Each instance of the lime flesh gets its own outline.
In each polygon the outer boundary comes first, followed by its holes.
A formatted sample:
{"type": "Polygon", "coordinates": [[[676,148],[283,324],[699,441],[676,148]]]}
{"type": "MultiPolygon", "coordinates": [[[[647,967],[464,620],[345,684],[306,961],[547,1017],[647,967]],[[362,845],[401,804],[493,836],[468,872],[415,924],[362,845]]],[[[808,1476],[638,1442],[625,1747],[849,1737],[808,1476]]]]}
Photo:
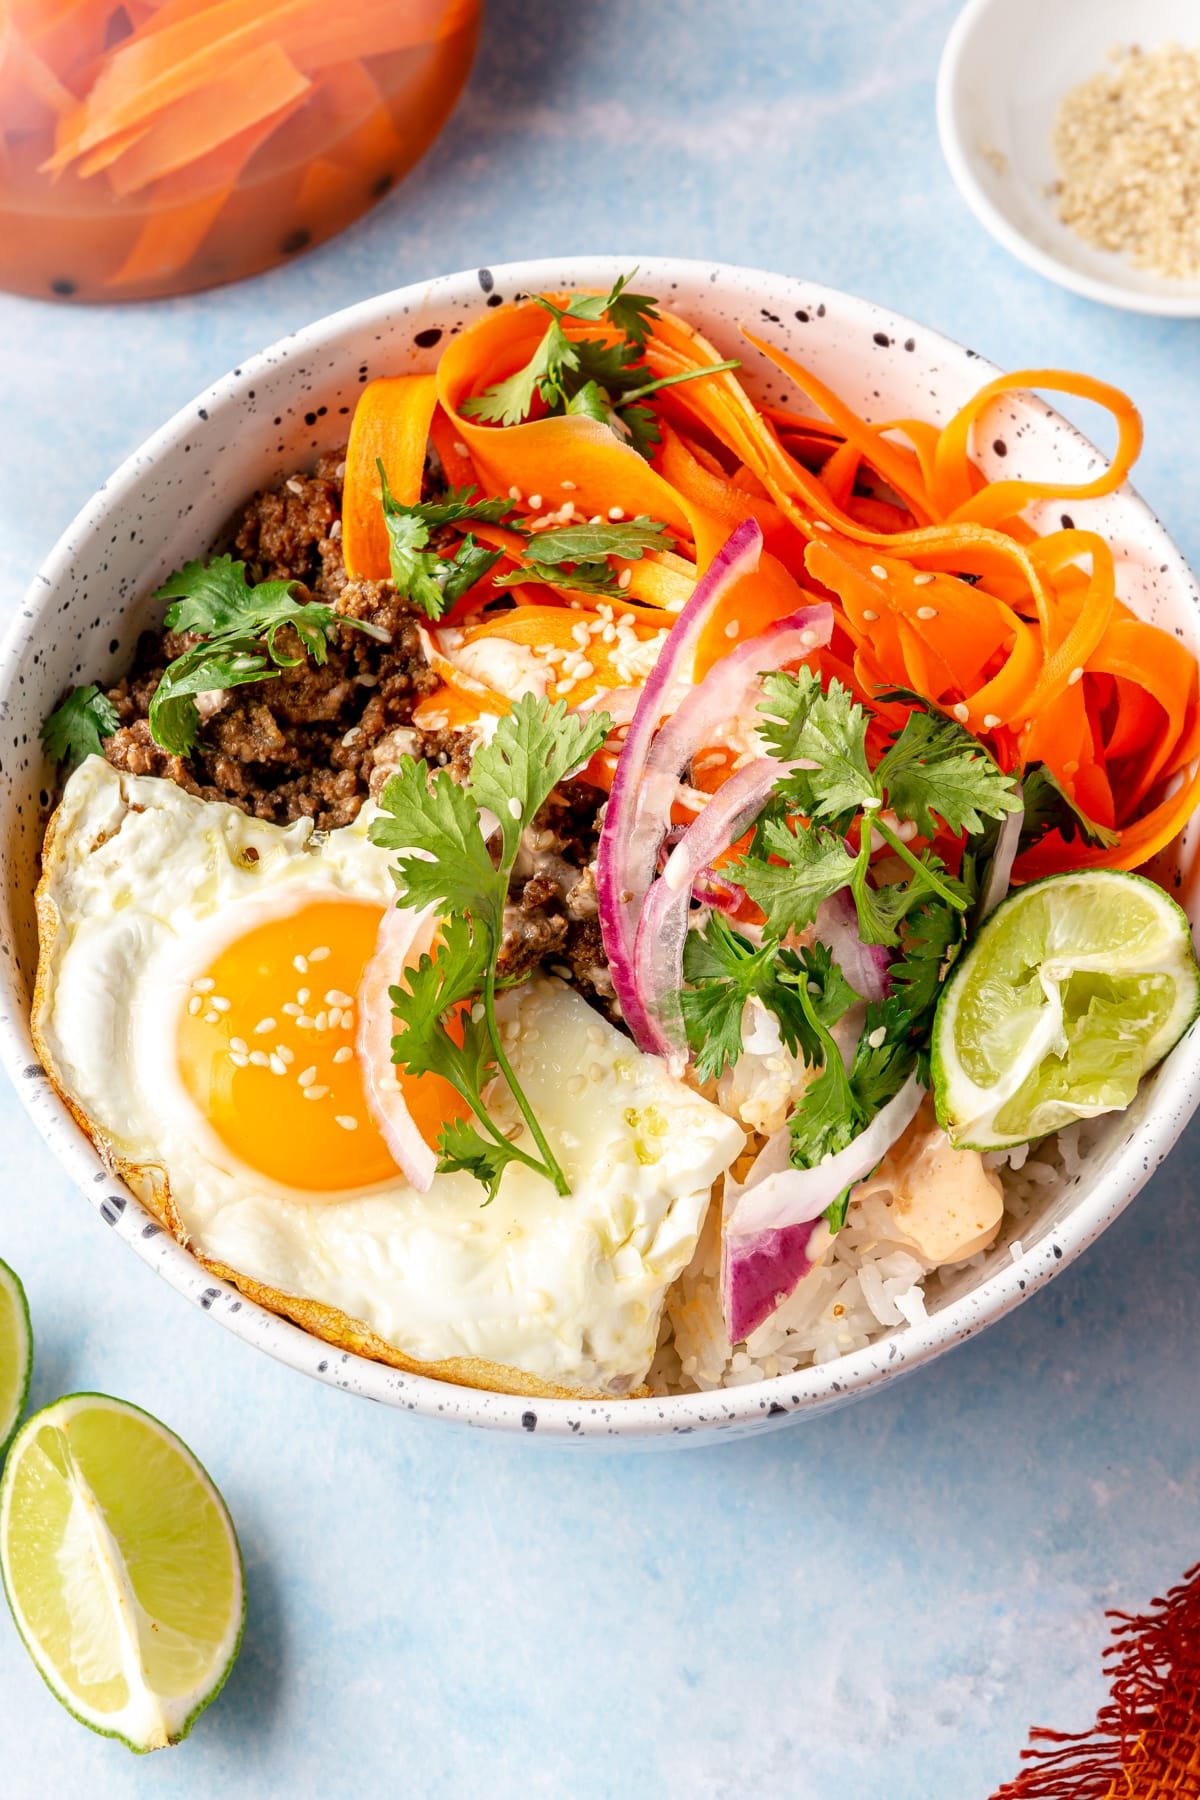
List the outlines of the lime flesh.
{"type": "Polygon", "coordinates": [[[0,1260],[0,1462],[17,1424],[26,1402],[32,1363],[32,1337],[27,1303],[22,1285],[9,1266],[0,1260]]]}
{"type": "Polygon", "coordinates": [[[0,1570],[14,1618],[32,1659],[58,1699],[82,1722],[143,1752],[178,1741],[221,1687],[239,1651],[244,1613],[244,1587],[240,1553],[232,1521],[217,1489],[185,1445],[155,1419],[122,1401],[85,1393],[64,1398],[29,1419],[14,1440],[0,1485],[0,1570]]]}
{"type": "Polygon", "coordinates": [[[1047,878],[1011,894],[982,926],[943,991],[934,1024],[932,1066],[938,1119],[956,1146],[996,1149],[1037,1139],[1076,1121],[1128,1106],[1144,1074],[1167,1054],[1200,1011],[1200,981],[1186,916],[1162,889],[1144,878],[1118,871],[1091,870],[1047,878]]]}

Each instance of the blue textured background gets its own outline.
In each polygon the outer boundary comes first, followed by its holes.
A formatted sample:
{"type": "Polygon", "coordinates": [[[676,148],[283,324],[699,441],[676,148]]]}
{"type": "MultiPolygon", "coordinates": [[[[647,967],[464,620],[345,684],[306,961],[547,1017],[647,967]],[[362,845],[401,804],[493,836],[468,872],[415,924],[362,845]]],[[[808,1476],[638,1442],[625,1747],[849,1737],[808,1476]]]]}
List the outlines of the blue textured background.
{"type": "MultiPolygon", "coordinates": [[[[58,1171],[11,1096],[0,1096],[0,1252],[25,1275],[39,1342],[33,1399],[91,1386],[128,1396],[170,1421],[206,1461],[236,1513],[248,1566],[249,1622],[240,1666],[185,1748],[143,1763],[74,1725],[43,1689],[6,1624],[0,1624],[0,1787],[16,1798],[67,1795],[776,1796],[980,1800],[1011,1771],[1030,1723],[1085,1724],[1098,1701],[1103,1607],[1144,1602],[1200,1552],[1196,1296],[1200,1251],[1191,1198],[1200,1134],[1195,1128],[1137,1204],[1088,1256],[1008,1321],[895,1390],[767,1438],[688,1455],[560,1457],[533,1444],[446,1433],[300,1379],[213,1327],[120,1247],[58,1171]]],[[[1193,468],[1196,327],[1106,312],[1047,285],[995,248],[959,202],[939,159],[932,111],[936,61],[955,8],[945,0],[710,0],[565,6],[493,0],[473,84],[443,138],[398,196],[337,244],[256,283],[148,309],[77,311],[0,298],[0,587],[7,608],[69,517],[127,451],[206,381],[290,327],[373,291],[445,269],[563,251],[652,249],[800,272],[910,312],[1009,365],[1076,363],[1130,388],[1144,409],[1149,441],[1139,483],[1195,562],[1200,551],[1193,468]]]]}

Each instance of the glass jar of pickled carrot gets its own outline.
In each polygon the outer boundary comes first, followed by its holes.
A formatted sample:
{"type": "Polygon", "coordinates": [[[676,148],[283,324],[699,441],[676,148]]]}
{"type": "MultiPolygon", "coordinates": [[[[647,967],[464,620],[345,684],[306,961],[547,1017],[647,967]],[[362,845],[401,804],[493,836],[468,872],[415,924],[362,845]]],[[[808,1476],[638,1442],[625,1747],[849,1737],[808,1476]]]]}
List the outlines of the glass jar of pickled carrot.
{"type": "Polygon", "coordinates": [[[191,291],[258,273],[332,236],[382,197],[425,151],[445,121],[471,67],[482,0],[0,0],[0,287],[36,296],[95,301],[143,299],[191,291]]]}

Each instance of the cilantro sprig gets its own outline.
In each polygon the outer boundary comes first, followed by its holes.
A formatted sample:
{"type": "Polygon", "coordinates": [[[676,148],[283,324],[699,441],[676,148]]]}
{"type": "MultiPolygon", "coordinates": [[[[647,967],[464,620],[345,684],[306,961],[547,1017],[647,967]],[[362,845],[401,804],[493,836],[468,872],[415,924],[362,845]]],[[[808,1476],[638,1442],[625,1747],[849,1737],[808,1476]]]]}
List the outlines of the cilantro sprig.
{"type": "Polygon", "coordinates": [[[931,838],[942,821],[951,832],[981,833],[986,819],[998,819],[1023,805],[1015,782],[999,768],[976,738],[952,720],[915,704],[874,769],[867,757],[868,713],[835,678],[826,687],[807,666],[794,675],[775,673],[765,676],[760,732],[773,756],[810,765],[784,774],[776,789],[793,810],[793,817],[771,816],[731,874],[766,913],[770,927],[779,936],[811,926],[821,901],[847,886],[855,901],[860,934],[865,944],[898,945],[902,924],[916,906],[933,897],[958,912],[966,912],[971,896],[930,849],[914,852],[882,815],[886,810],[931,838]],[[876,886],[870,873],[874,840],[881,839],[906,870],[903,880],[876,886]]]}
{"type": "Polygon", "coordinates": [[[46,719],[41,730],[41,739],[47,755],[53,761],[74,768],[92,754],[103,755],[103,739],[113,734],[119,727],[119,716],[114,705],[95,684],[74,689],[46,719]]]}
{"type": "Polygon", "coordinates": [[[529,418],[538,400],[550,414],[589,416],[604,424],[648,459],[661,437],[656,417],[644,401],[666,387],[740,366],[735,359],[657,379],[651,377],[644,357],[653,322],[660,317],[656,298],[629,291],[636,270],[618,278],[608,295],[575,294],[563,308],[543,296],[530,296],[551,317],[549,326],[529,362],[506,379],[461,403],[464,415],[500,425],[515,425],[529,418]],[[621,335],[616,343],[568,335],[564,321],[590,323],[606,322],[621,335]]]}
{"type": "Polygon", "coordinates": [[[157,743],[174,754],[187,755],[194,748],[200,725],[196,694],[279,678],[282,669],[298,665],[306,656],[321,665],[327,660],[329,644],[339,627],[352,628],[384,640],[388,634],[364,621],[336,613],[331,605],[294,599],[295,581],[279,580],[250,584],[244,564],[224,554],[207,562],[190,561],[163,584],[154,598],[171,600],[163,621],[171,631],[199,634],[200,640],[167,665],[149,707],[150,732],[157,743]],[[292,640],[299,644],[299,654],[289,654],[292,640]],[[282,639],[285,626],[292,636],[282,639]]]}
{"type": "Polygon", "coordinates": [[[608,559],[614,556],[627,560],[640,560],[648,550],[667,550],[672,546],[667,526],[640,515],[631,521],[595,524],[579,524],[537,531],[530,535],[519,568],[497,579],[498,586],[538,583],[621,599],[623,591],[608,559]]]}
{"type": "Polygon", "coordinates": [[[451,488],[437,500],[409,505],[399,502],[392,493],[382,459],[377,459],[384,521],[388,539],[391,578],[398,591],[418,604],[431,620],[436,620],[494,567],[503,552],[483,546],[469,530],[448,557],[431,545],[432,532],[448,525],[464,522],[500,523],[507,520],[514,507],[508,498],[476,499],[472,488],[451,488]]]}
{"type": "Polygon", "coordinates": [[[519,1162],[541,1174],[565,1195],[569,1186],[507,1055],[496,1014],[497,973],[509,880],[522,837],[555,785],[588,760],[603,743],[612,724],[606,715],[571,715],[562,701],[550,703],[526,694],[501,721],[492,739],[477,749],[466,781],[460,786],[445,769],[431,775],[426,763],[405,756],[383,790],[380,815],[370,824],[371,841],[397,853],[392,875],[404,905],[435,909],[443,920],[438,947],[390,991],[400,1029],[393,1040],[393,1061],[411,1073],[439,1072],[465,1101],[478,1124],[463,1120],[444,1127],[439,1140],[441,1170],[465,1170],[481,1181],[490,1202],[509,1163],[519,1162]],[[512,1141],[492,1116],[485,1090],[497,1076],[504,1080],[536,1146],[536,1156],[512,1141]]]}

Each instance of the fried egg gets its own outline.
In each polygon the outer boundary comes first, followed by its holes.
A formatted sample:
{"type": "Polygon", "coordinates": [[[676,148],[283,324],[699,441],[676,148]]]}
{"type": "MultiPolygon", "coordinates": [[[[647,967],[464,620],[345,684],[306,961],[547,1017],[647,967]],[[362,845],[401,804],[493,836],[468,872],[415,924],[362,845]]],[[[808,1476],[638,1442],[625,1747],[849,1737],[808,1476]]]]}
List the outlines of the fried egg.
{"type": "MultiPolygon", "coordinates": [[[[187,794],[167,780],[123,774],[93,756],[71,776],[47,837],[38,903],[41,946],[33,1028],[48,1073],[106,1158],[192,1250],[255,1296],[333,1340],[445,1378],[525,1391],[628,1392],[643,1379],[654,1352],[665,1291],[691,1258],[715,1182],[745,1141],[736,1124],[630,1042],[563,982],[542,976],[505,995],[500,1011],[510,1057],[571,1184],[566,1199],[536,1172],[511,1164],[491,1205],[469,1174],[438,1174],[426,1194],[412,1189],[372,1120],[358,1031],[361,992],[383,914],[395,901],[388,854],[368,841],[368,814],[341,830],[318,834],[306,820],[281,828],[187,794]]],[[[410,1112],[429,1141],[458,1098],[438,1077],[402,1081],[410,1112]]]]}

